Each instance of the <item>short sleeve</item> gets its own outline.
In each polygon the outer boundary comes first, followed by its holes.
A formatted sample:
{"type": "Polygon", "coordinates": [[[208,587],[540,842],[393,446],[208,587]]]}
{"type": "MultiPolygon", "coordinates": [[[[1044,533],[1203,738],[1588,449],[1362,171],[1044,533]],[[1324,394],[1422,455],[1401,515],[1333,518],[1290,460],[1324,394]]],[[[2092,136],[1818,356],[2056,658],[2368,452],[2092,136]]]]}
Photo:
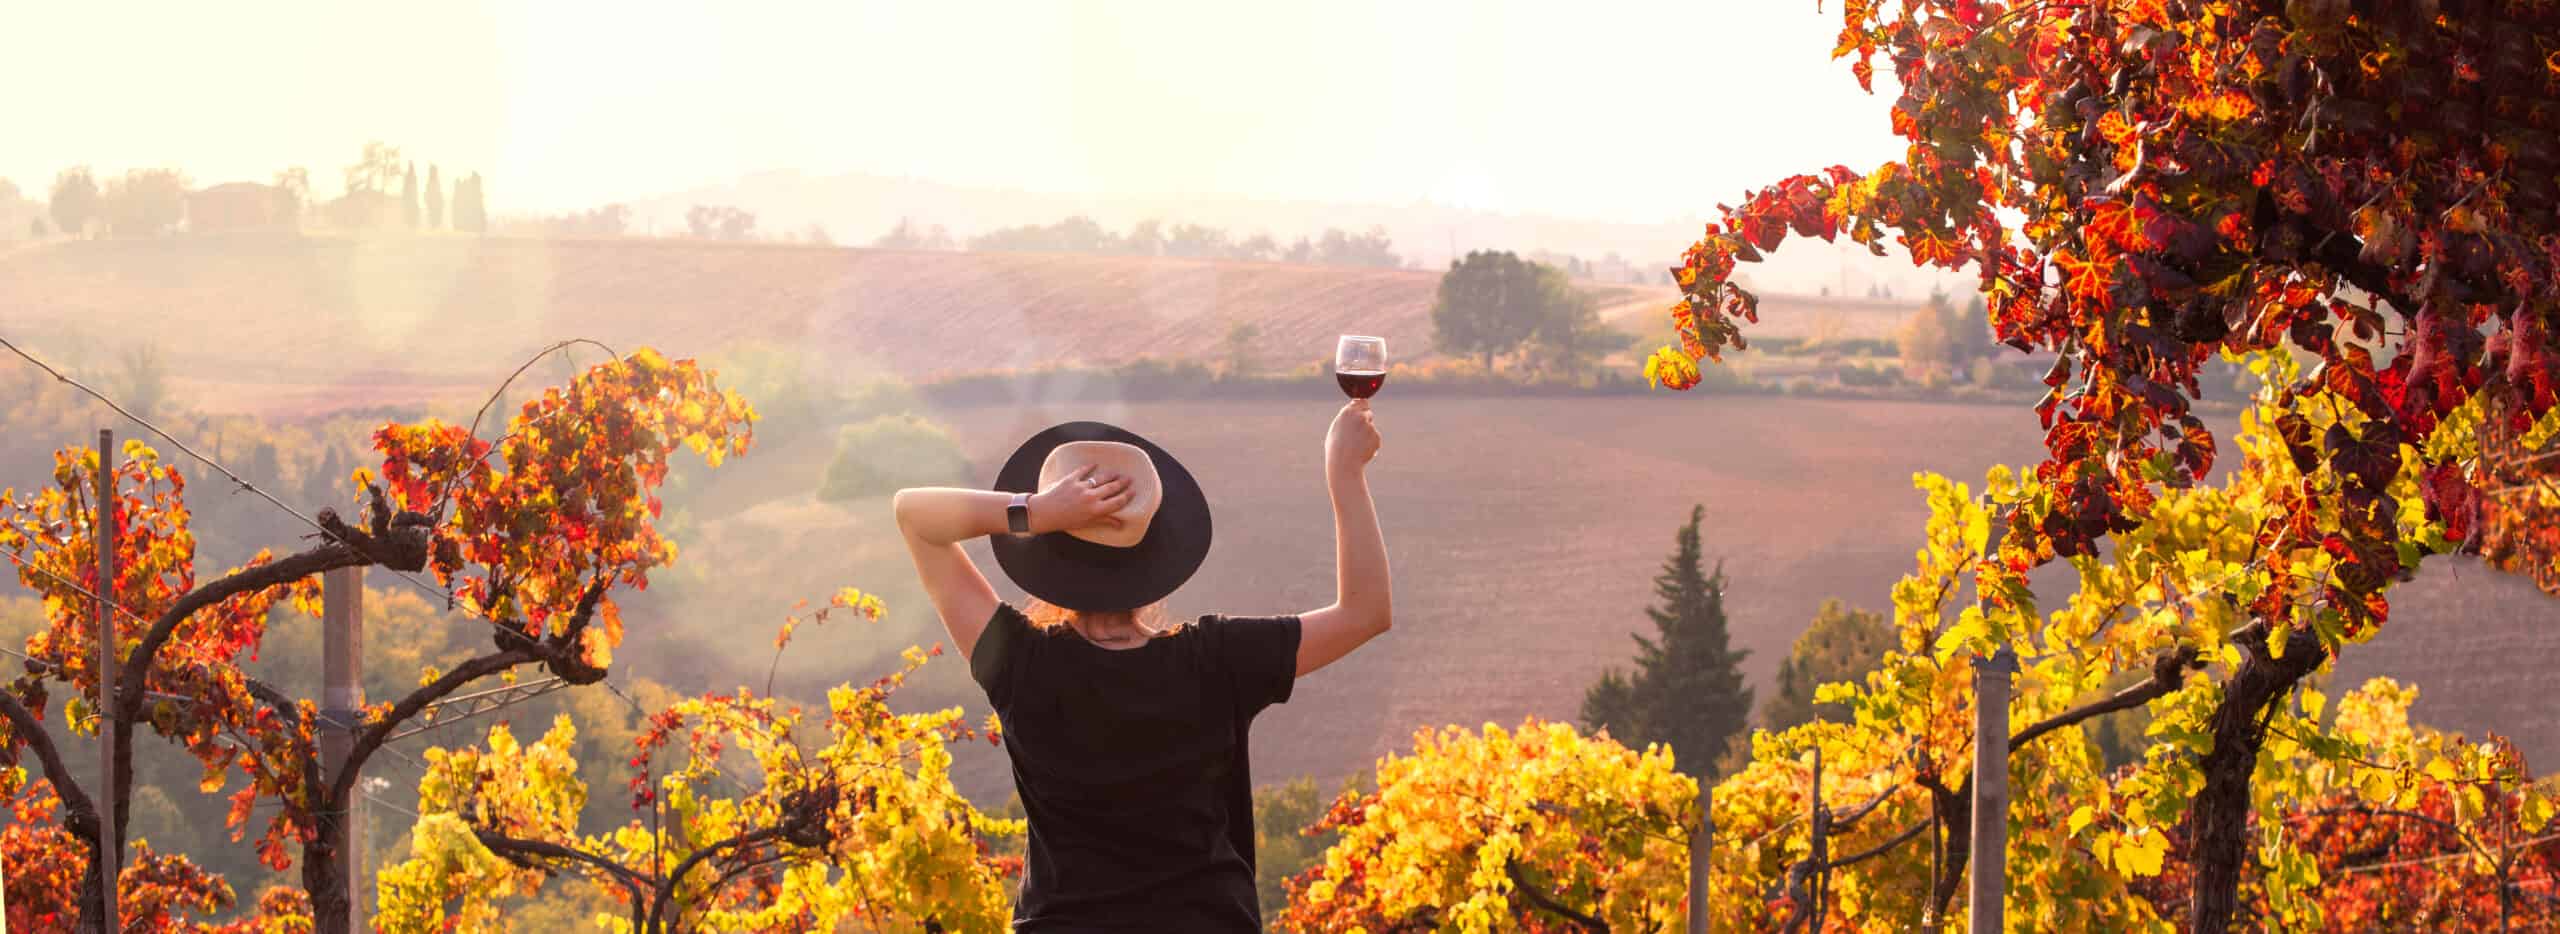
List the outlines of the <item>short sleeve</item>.
{"type": "Polygon", "coordinates": [[[1212,617],[1204,621],[1219,666],[1234,689],[1239,716],[1250,717],[1267,706],[1288,701],[1294,684],[1301,626],[1297,616],[1274,617],[1212,617]]]}
{"type": "Polygon", "coordinates": [[[1013,671],[1031,633],[1030,621],[1016,607],[1000,601],[969,654],[968,662],[972,677],[985,692],[994,707],[1001,709],[1008,704],[1013,671]]]}

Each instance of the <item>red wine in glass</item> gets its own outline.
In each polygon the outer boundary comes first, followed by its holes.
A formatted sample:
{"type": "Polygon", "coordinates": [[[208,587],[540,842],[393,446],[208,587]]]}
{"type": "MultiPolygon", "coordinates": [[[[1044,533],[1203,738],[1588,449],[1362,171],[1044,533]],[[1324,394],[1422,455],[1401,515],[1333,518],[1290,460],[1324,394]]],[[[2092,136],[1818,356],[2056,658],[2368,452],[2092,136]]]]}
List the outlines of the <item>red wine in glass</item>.
{"type": "Polygon", "coordinates": [[[1337,348],[1336,373],[1338,384],[1346,395],[1355,399],[1368,399],[1380,390],[1386,375],[1386,362],[1383,338],[1343,334],[1337,348]]]}

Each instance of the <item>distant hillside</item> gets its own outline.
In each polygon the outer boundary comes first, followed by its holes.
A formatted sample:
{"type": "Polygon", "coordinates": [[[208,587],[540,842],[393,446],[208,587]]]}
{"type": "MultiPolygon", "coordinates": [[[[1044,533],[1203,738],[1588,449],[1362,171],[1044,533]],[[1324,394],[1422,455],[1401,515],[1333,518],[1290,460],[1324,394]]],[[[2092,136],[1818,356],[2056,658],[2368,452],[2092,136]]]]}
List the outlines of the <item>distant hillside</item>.
{"type": "MultiPolygon", "coordinates": [[[[558,338],[590,337],[616,346],[654,344],[679,354],[702,354],[745,339],[801,347],[837,368],[923,378],[946,372],[1068,363],[1115,363],[1134,355],[1219,359],[1231,325],[1250,321],[1261,329],[1251,355],[1264,367],[1309,365],[1329,355],[1340,332],[1385,335],[1396,360],[1420,359],[1432,348],[1428,314],[1438,272],[1106,256],[919,252],[647,239],[575,240],[445,237],[330,238],[241,236],[51,243],[0,253],[0,301],[11,333],[67,353],[154,344],[199,410],[299,414],[404,401],[450,402],[483,392],[523,355],[558,338]]],[[[1601,288],[1599,301],[1622,304],[1660,290],[1601,288]]]]}
{"type": "MultiPolygon", "coordinates": [[[[1006,227],[1053,223],[1073,215],[1084,215],[1115,231],[1147,219],[1225,228],[1239,237],[1265,232],[1285,243],[1332,228],[1358,233],[1376,227],[1387,231],[1395,253],[1425,269],[1442,269],[1453,256],[1476,250],[1554,251],[1597,262],[1612,254],[1657,276],[1700,236],[1708,215],[1639,223],[1502,213],[1418,201],[1391,205],[1274,200],[1211,194],[1107,197],[965,186],[912,178],[775,171],[748,175],[731,182],[630,200],[635,229],[679,230],[693,205],[735,205],[755,213],[761,231],[797,231],[819,223],[844,243],[870,243],[904,218],[944,226],[962,238],[1006,227]]],[[[1888,246],[1888,257],[1874,257],[1861,245],[1798,240],[1747,269],[1746,278],[1772,288],[1811,292],[1823,286],[1845,295],[1882,283],[1905,295],[1924,294],[1932,281],[1962,289],[1968,277],[1915,268],[1898,246],[1888,246]]],[[[1717,199],[1701,195],[1689,207],[1703,211],[1717,199]]]]}

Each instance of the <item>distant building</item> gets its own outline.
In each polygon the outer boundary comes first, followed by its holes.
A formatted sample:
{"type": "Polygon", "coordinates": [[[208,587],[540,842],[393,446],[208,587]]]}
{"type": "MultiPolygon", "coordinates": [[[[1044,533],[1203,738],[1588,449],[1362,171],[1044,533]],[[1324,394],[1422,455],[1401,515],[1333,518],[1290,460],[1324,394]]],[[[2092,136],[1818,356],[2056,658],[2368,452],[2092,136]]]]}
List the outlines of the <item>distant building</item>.
{"type": "Polygon", "coordinates": [[[195,233],[238,231],[291,231],[298,228],[297,211],[291,193],[279,187],[251,182],[233,182],[208,187],[189,194],[187,204],[187,227],[195,233]]]}
{"type": "Polygon", "coordinates": [[[330,226],[341,230],[356,231],[390,229],[403,226],[405,206],[401,200],[383,192],[360,188],[330,201],[323,212],[330,226]]]}

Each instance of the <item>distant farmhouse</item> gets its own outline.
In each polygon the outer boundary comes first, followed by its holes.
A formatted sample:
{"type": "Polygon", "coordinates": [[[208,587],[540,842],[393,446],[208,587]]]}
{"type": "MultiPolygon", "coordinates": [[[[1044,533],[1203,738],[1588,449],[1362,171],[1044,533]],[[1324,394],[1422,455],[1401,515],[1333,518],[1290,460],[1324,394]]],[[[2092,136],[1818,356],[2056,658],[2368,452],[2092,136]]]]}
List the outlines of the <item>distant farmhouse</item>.
{"type": "Polygon", "coordinates": [[[323,216],[331,227],[349,231],[385,230],[404,226],[404,206],[400,200],[386,193],[367,189],[357,189],[330,201],[323,210],[323,216]]]}
{"type": "Polygon", "coordinates": [[[200,189],[187,196],[187,227],[194,233],[261,231],[265,232],[291,232],[299,229],[299,206],[291,192],[281,187],[251,182],[232,182],[200,189]]]}

